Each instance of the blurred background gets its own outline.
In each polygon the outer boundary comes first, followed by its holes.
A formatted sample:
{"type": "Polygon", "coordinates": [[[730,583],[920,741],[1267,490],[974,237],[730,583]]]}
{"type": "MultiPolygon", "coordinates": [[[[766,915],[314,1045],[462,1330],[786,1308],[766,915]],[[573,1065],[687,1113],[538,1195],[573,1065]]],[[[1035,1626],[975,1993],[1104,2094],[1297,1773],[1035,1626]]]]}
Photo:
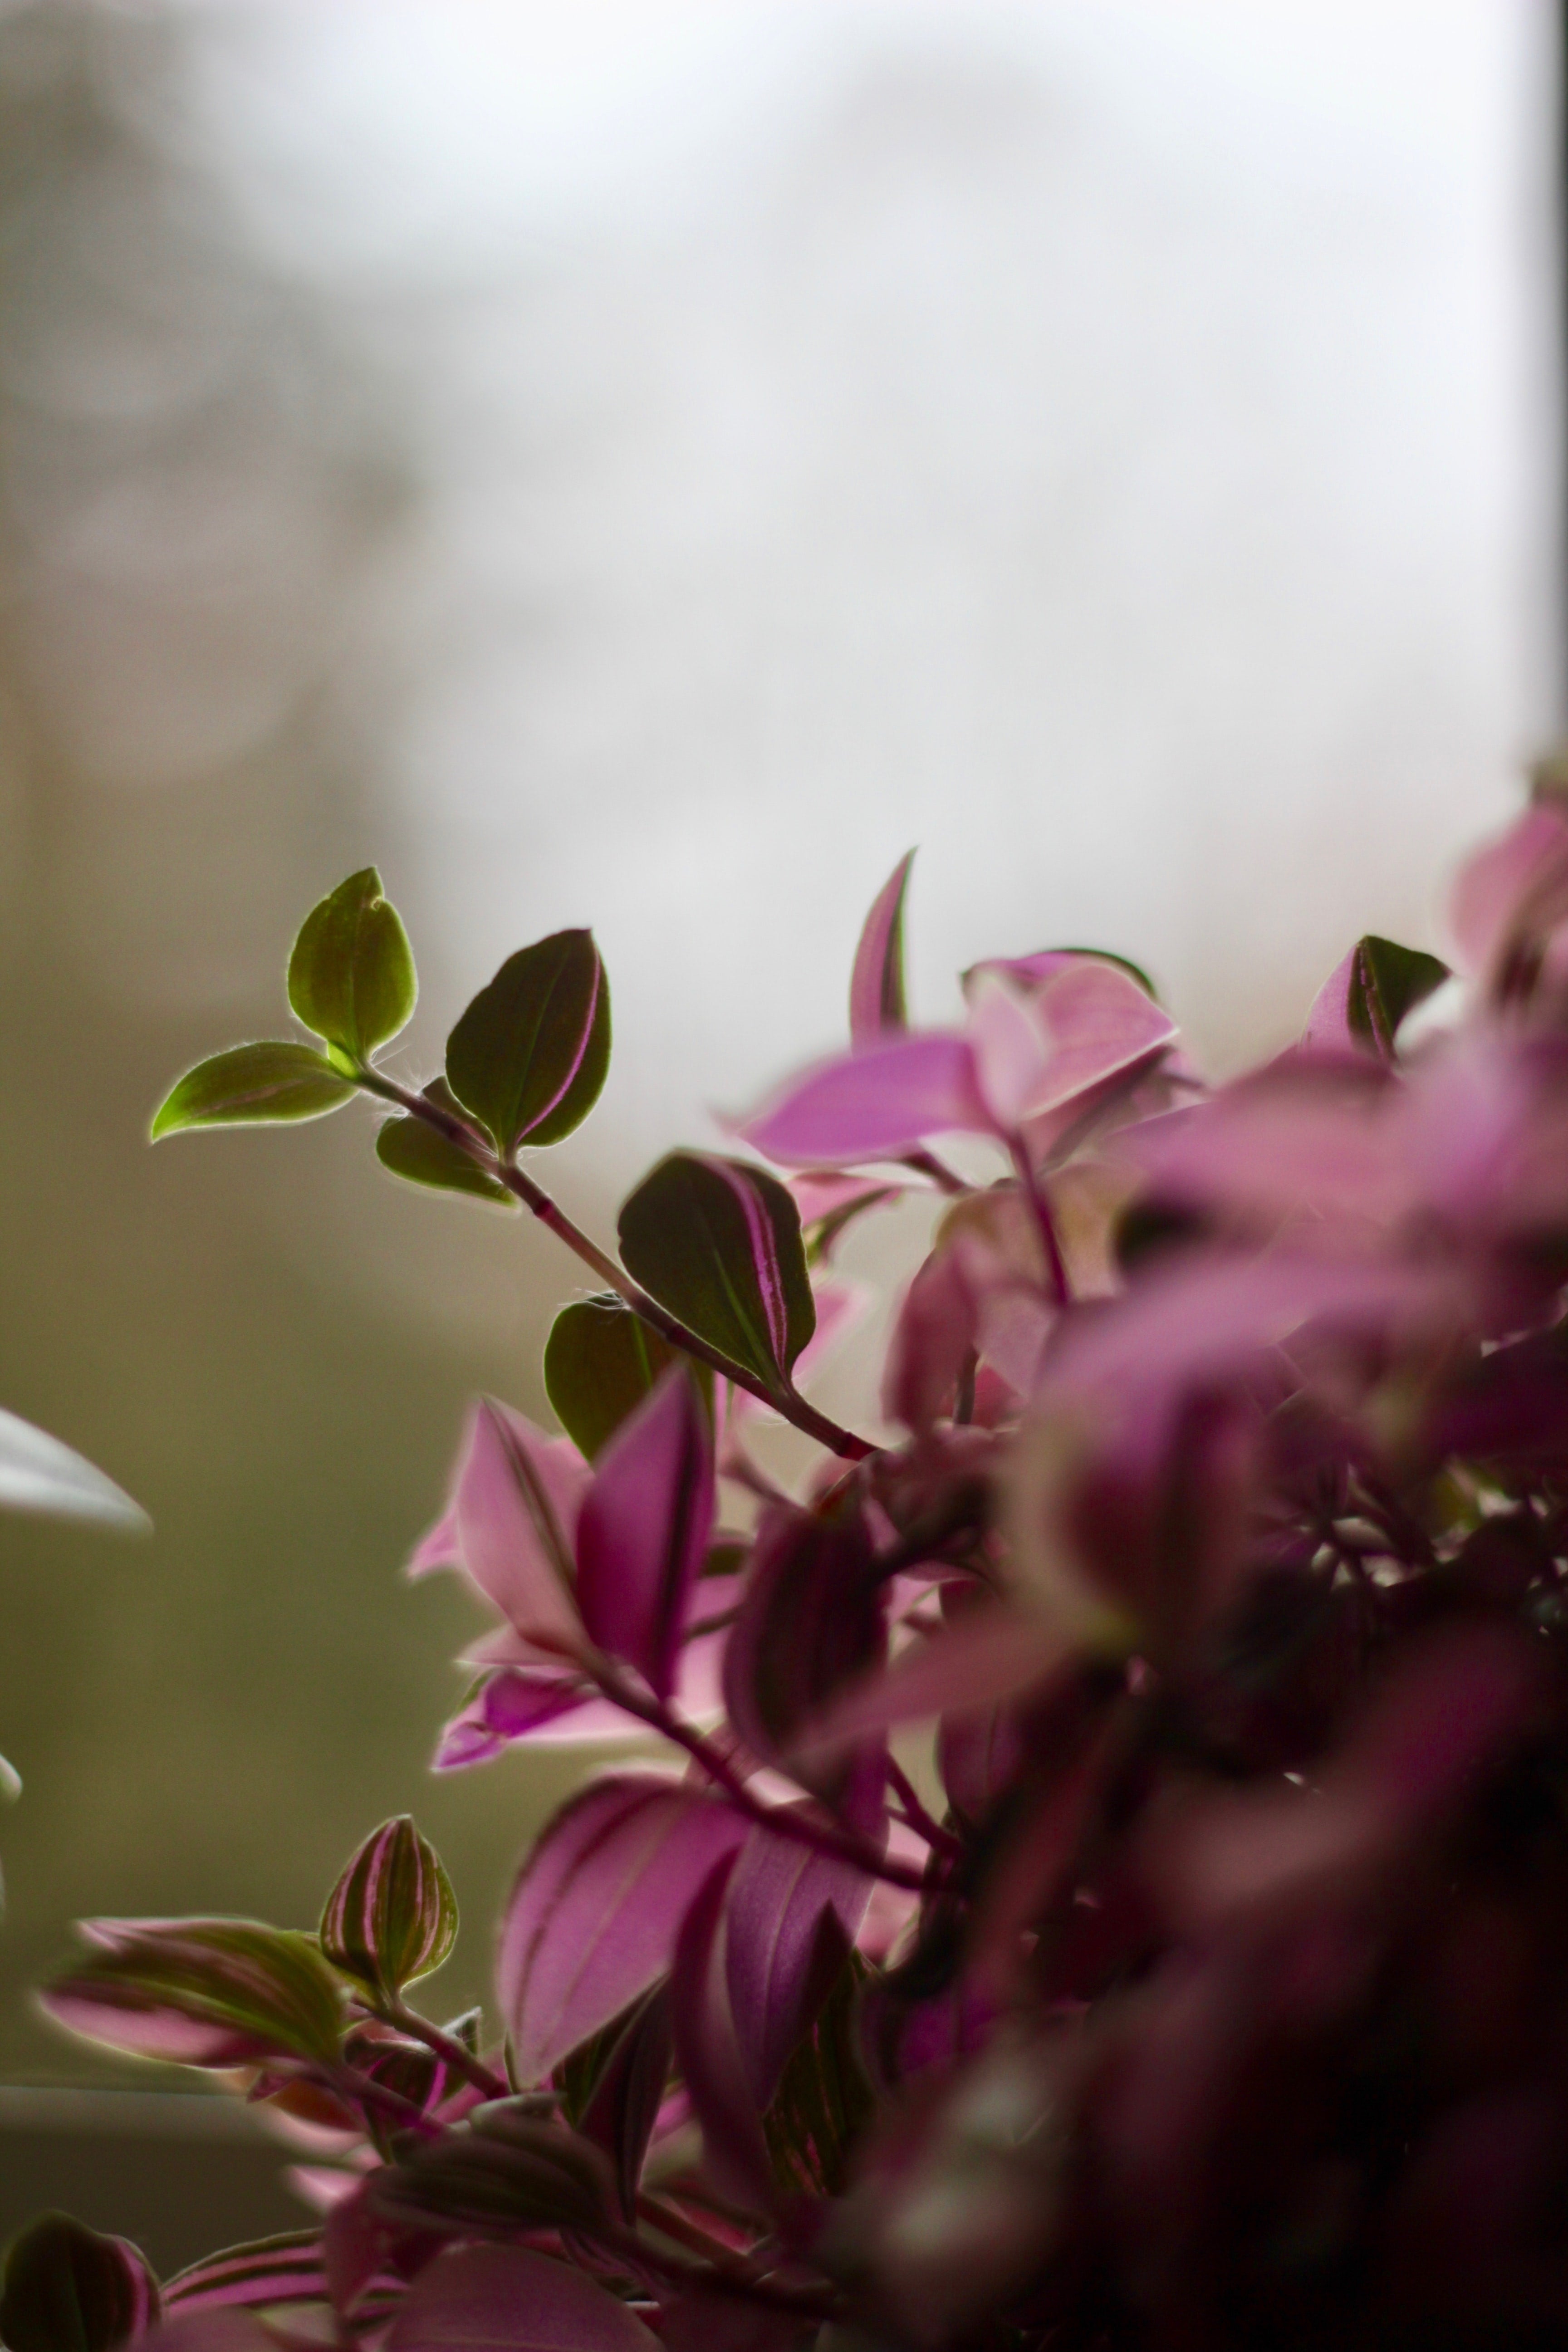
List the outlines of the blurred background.
{"type": "Polygon", "coordinates": [[[234,1910],[308,1925],[346,1851],[390,1811],[413,1809],[451,1864],[470,1931],[437,1997],[449,2011],[484,1994],[492,1910],[523,1840],[585,1763],[525,1757],[445,1782],[425,1769],[470,1614],[454,1588],[399,1585],[398,1564],[439,1503],[466,1395],[487,1387],[541,1415],[540,1345],[576,1268],[502,1215],[394,1187],[358,1109],[306,1129],[143,1142],[150,1110],[190,1059],[282,1024],[286,947],[316,897],[374,859],[412,929],[425,992],[402,1067],[427,1075],[452,1017],[510,949],[563,924],[595,924],[616,992],[616,1060],[599,1111],[553,1163],[558,1188],[598,1226],[647,1160],[839,1038],[855,930],[874,889],[917,841],[910,965],[919,1017],[948,1018],[962,964],[1069,940],[1120,948],[1150,966],[1214,1070],[1286,1042],[1324,972],[1363,928],[1440,947],[1440,886],[1459,847],[1513,807],[1523,766],[1562,724],[1556,12],[1545,0],[761,0],[0,2],[0,1399],[89,1453],[153,1514],[145,1545],[0,1519],[0,1740],[26,1785],[1,1822],[0,2082],[126,2080],[33,2021],[26,1997],[81,1914],[234,1910]]]}

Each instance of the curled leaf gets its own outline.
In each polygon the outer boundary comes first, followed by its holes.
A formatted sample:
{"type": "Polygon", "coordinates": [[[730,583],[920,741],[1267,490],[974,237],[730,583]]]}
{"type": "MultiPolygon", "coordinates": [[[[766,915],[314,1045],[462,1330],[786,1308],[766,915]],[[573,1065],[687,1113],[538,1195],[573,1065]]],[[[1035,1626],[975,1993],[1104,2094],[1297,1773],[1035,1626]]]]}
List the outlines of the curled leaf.
{"type": "Polygon", "coordinates": [[[113,2352],[141,2336],[159,2317],[160,2299],[157,2283],[142,2252],[126,2240],[100,2234],[65,2214],[48,2213],[29,2224],[12,2242],[5,2259],[4,2289],[0,2294],[0,2333],[8,2352],[113,2352]]]}
{"type": "Polygon", "coordinates": [[[410,1816],[391,1819],[363,1842],[340,1877],[323,1910],[319,1937],[325,1957],[337,1968],[379,1992],[396,1995],[405,1985],[438,1969],[452,1949],[458,1931],[458,1909],[448,1877],[433,1847],[419,1834],[410,1816]]]}

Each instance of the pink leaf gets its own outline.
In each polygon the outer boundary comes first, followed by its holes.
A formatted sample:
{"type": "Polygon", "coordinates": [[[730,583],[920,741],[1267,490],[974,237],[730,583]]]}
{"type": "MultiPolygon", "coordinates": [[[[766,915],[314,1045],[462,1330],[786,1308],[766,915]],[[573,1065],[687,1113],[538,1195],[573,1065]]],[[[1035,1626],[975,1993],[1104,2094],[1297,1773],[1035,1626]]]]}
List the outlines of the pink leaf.
{"type": "Polygon", "coordinates": [[[914,853],[911,849],[898,865],[868,911],[857,950],[850,985],[849,1013],[851,1040],[858,1048],[883,1035],[906,1032],[908,1025],[903,968],[903,910],[910,871],[914,853]]]}
{"type": "Polygon", "coordinates": [[[952,1412],[955,1390],[974,1349],[979,1328],[979,1306],[963,1258],[957,1250],[938,1248],[919,1267],[906,1293],[895,1323],[885,1363],[881,1402],[884,1415],[917,1432],[928,1431],[942,1413],[952,1412]]]}
{"type": "Polygon", "coordinates": [[[419,1541],[408,1561],[405,1572],[412,1580],[439,1570],[460,1568],[462,1564],[455,1504],[449,1504],[440,1517],[419,1541]]]}
{"type": "Polygon", "coordinates": [[[668,1699],[673,1688],[689,1595],[705,1558],[714,1501],[712,1453],[707,1416],[686,1367],[674,1363],[600,1453],[595,1478],[582,1507],[577,1537],[578,1601],[586,1630],[597,1645],[634,1665],[658,1698],[668,1699]]]}
{"type": "Polygon", "coordinates": [[[423,2271],[405,2298],[385,2339],[387,2352],[657,2352],[657,2339],[627,2308],[582,2271],[522,2247],[473,2243],[447,2251],[423,2271]]]}
{"type": "Polygon", "coordinates": [[[567,1440],[550,1440],[521,1416],[488,1399],[476,1407],[454,1502],[462,1564],[479,1589],[521,1633],[556,1647],[581,1648],[581,1628],[572,1593],[572,1544],[589,1472],[567,1440]]]}
{"type": "Polygon", "coordinates": [[[1449,925],[1461,970],[1479,975],[1496,958],[1527,898],[1560,877],[1568,866],[1568,820],[1548,802],[1531,805],[1503,835],[1469,857],[1455,882],[1449,905],[1449,925]]]}
{"type": "Polygon", "coordinates": [[[870,1732],[958,1709],[970,1710],[1003,1702],[1037,1685],[1073,1654],[1072,1642],[1060,1627],[1023,1611],[999,1604],[976,1607],[902,1654],[888,1669],[856,1685],[803,1731],[799,1745],[805,1756],[830,1753],[870,1732]]]}
{"type": "Polygon", "coordinates": [[[1359,941],[1333,970],[1313,1000],[1302,1034],[1302,1045],[1315,1051],[1357,1051],[1357,1042],[1351,1030],[1349,1013],[1351,991],[1360,948],[1359,941]]]}
{"type": "Polygon", "coordinates": [[[991,1132],[994,1124],[976,1091],[971,1050],[967,1041],[953,1034],[931,1034],[895,1039],[835,1060],[805,1075],[741,1130],[750,1143],[781,1164],[810,1167],[896,1157],[931,1136],[955,1130],[991,1132]]]}
{"type": "Polygon", "coordinates": [[[759,2112],[772,2100],[788,2057],[813,2022],[858,1931],[872,1892],[872,1880],[850,1863],[758,1826],[752,1827],[735,1862],[727,1896],[727,1990],[745,2072],[759,2112]]]}
{"type": "Polygon", "coordinates": [[[441,1771],[458,1769],[491,1760],[514,1743],[526,1738],[537,1745],[575,1744],[621,1737],[637,1727],[623,1711],[570,1675],[503,1669],[484,1678],[442,1730],[432,1769],[441,1771]]]}
{"type": "Polygon", "coordinates": [[[498,2000],[513,2039],[520,2080],[536,2083],[583,2040],[611,2021],[667,1969],[685,1907],[717,1859],[732,1852],[746,1832],[742,1819],[691,1789],[649,1773],[626,1772],[598,1780],[558,1812],[522,1866],[504,1915],[498,1964],[498,2000]]]}
{"type": "Polygon", "coordinates": [[[733,1854],[721,1858],[712,1867],[686,1914],[676,1949],[671,1981],[671,2021],[679,2065],[703,2134],[704,2169],[721,2194],[747,2210],[767,2210],[773,2190],[758,2101],[752,2089],[730,2001],[726,1895],[734,1863],[733,1854]]]}
{"type": "Polygon", "coordinates": [[[1005,1131],[1052,1111],[1116,1077],[1123,1077],[1166,1052],[1176,1038],[1175,1025],[1163,1009],[1125,971],[1096,958],[1076,957],[1037,986],[1025,1000],[999,975],[981,968],[972,986],[971,1034],[983,1071],[981,1087],[1005,1131]],[[1026,1014],[1038,1039],[1031,1066],[1029,1035],[1019,1015],[1026,1014]]]}

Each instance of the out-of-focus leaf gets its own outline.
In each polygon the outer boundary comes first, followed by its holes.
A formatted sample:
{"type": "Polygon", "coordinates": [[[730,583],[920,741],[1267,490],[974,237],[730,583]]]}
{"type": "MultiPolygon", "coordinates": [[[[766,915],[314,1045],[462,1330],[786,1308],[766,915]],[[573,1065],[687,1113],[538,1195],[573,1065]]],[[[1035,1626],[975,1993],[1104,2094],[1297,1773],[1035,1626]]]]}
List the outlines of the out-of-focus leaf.
{"type": "Polygon", "coordinates": [[[331,1964],[375,1990],[395,1995],[405,1985],[437,1970],[449,1955],[458,1933],[458,1908],[449,1879],[433,1847],[418,1832],[410,1816],[391,1819],[365,1840],[342,1874],[323,1910],[320,1929],[321,1949],[331,1964]]]}
{"type": "MultiPolygon", "coordinates": [[[[755,1544],[747,1591],[726,1649],[723,1689],[731,1720],[754,1755],[772,1761],[788,1757],[800,1730],[825,1712],[834,1696],[864,1675],[882,1653],[883,1625],[868,1533],[858,1514],[825,1517],[778,1505],[764,1517],[755,1544]]],[[[818,1778],[835,1786],[839,1777],[828,1765],[818,1778]]]]}
{"type": "Polygon", "coordinates": [[[713,1456],[707,1415],[683,1365],[671,1364],[652,1392],[605,1446],[580,1513],[577,1538],[577,1596],[585,1629],[598,1646],[635,1666],[658,1698],[667,1699],[673,1690],[689,1596],[705,1559],[714,1504],[713,1456]]]}
{"type": "Polygon", "coordinates": [[[79,1517],[144,1532],[151,1525],[144,1512],[105,1475],[63,1443],[10,1412],[0,1409],[0,1507],[61,1517],[79,1517]]]}
{"type": "Polygon", "coordinates": [[[447,1040],[447,1077],[458,1102],[485,1126],[504,1155],[524,1142],[539,1147],[559,1141],[582,1123],[598,1097],[607,1072],[611,1045],[608,982],[590,931],[569,929],[547,938],[510,957],[463,1013],[447,1040]]]}
{"type": "Polygon", "coordinates": [[[992,1132],[994,1121],[977,1089],[971,1045],[963,1036],[939,1034],[889,1037],[808,1071],[788,1086],[740,1130],[747,1142],[778,1164],[801,1168],[836,1166],[898,1157],[932,1136],[957,1131],[992,1132]]]}
{"type": "Polygon", "coordinates": [[[84,1923],[82,1931],[95,1948],[56,1979],[39,1996],[50,2016],[78,2033],[131,2053],[201,2066],[228,2067],[277,2053],[330,2062],[337,2053],[342,2013],[336,1983],[310,1937],[244,1920],[192,1918],[167,1922],[100,1920],[84,1923]]]}
{"type": "Polygon", "coordinates": [[[659,1983],[636,2004],[628,2016],[595,2041],[593,2081],[578,2105],[577,2129],[605,2151],[614,2167],[622,2215],[632,2220],[642,2167],[668,2080],[673,2053],[668,1984],[659,1983]]]}
{"type": "Polygon", "coordinates": [[[727,1894],[727,1979],[730,2002],[747,2076],[759,2109],[771,2101],[791,2054],[805,2034],[838,1975],[866,1913],[873,1881],[847,1862],[758,1825],[752,1829],[736,1859],[727,1894]]]}
{"type": "MultiPolygon", "coordinates": [[[[544,1351],[542,1374],[550,1402],[564,1428],[586,1458],[592,1459],[629,1414],[636,1410],[670,1364],[680,1360],[668,1343],[614,1292],[569,1303],[555,1318],[544,1351]]],[[[706,1366],[692,1369],[710,1405],[712,1375],[706,1366]]]]}
{"type": "Polygon", "coordinates": [[[1435,956],[1373,935],[1363,936],[1325,982],[1310,1012],[1305,1035],[1306,1044],[1329,1047],[1352,1045],[1370,1051],[1385,1063],[1395,1059],[1395,1035],[1406,1014],[1437,989],[1449,976],[1448,967],[1435,956]]]}
{"type": "Polygon", "coordinates": [[[391,2352],[656,2352],[658,2340],[629,2310],[584,2273],[537,2252],[515,2246],[479,2245],[452,2249],[428,2266],[416,2281],[384,2342],[391,2352]]]}
{"type": "Polygon", "coordinates": [[[265,1041],[236,1047],[206,1059],[184,1075],[155,1114],[150,1131],[152,1141],[184,1129],[216,1125],[298,1121],[317,1118],[335,1109],[353,1097],[355,1086],[316,1049],[293,1041],[265,1041]]]}
{"type": "MultiPolygon", "coordinates": [[[[436,1189],[466,1193],[512,1209],[519,1205],[506,1188],[437,1129],[413,1115],[403,1114],[385,1121],[378,1130],[376,1143],[377,1159],[392,1172],[410,1181],[436,1189]]],[[[444,1078],[437,1076],[422,1090],[426,1097],[441,1109],[468,1122],[444,1078]]]]}
{"type": "Polygon", "coordinates": [[[300,2302],[322,2302],[329,2299],[319,2227],[290,2231],[233,2246],[192,2264],[169,2280],[163,2290],[163,2307],[168,2314],[220,2307],[266,2307],[300,2302]]]}
{"type": "Polygon", "coordinates": [[[776,2179],[784,2191],[819,2197],[838,2197],[846,2188],[850,2155],[874,2113],[874,2095],[861,2060],[858,2011],[866,1969],[857,1952],[846,1953],[817,2016],[786,2063],[777,2090],[763,2118],[765,2140],[776,2179]]]}
{"type": "Polygon", "coordinates": [[[717,1858],[732,1851],[745,1833],[745,1822],[731,1810],[689,1788],[647,1772],[612,1774],[592,1784],[557,1813],[529,1854],[510,1897],[502,1923],[497,1979],[499,2006],[512,2037],[518,2079],[529,2084],[543,2080],[568,2053],[614,2018],[668,1969],[684,1909],[717,1858]]]}
{"type": "Polygon", "coordinates": [[[721,2196],[746,2210],[766,2212],[772,2201],[773,2179],[762,2127],[760,2107],[752,2088],[730,1999],[726,1895],[734,1857],[723,1855],[713,1865],[687,1912],[676,1948],[670,1983],[672,2028],[679,2072],[703,2134],[703,2170],[721,2196]]]}
{"type": "Polygon", "coordinates": [[[610,2219],[613,2195],[609,2167],[602,2151],[567,2128],[531,2111],[528,2102],[505,2101],[474,2110],[465,2126],[402,2154],[400,2160],[372,2177],[366,2198],[369,2213],[384,2222],[503,2235],[521,2228],[565,2229],[591,2235],[602,2233],[610,2219]]]}
{"type": "Polygon", "coordinates": [[[404,1029],[415,1008],[418,988],[411,950],[399,915],[383,895],[380,876],[374,866],[354,873],[317,905],[302,924],[290,956],[287,980],[290,1007],[304,1025],[326,1041],[330,1050],[353,1068],[367,1062],[373,1052],[404,1029]]]}
{"type": "Polygon", "coordinates": [[[909,877],[914,853],[911,849],[899,864],[871,906],[860,936],[851,976],[849,1007],[850,1032],[853,1043],[859,1047],[887,1034],[902,1034],[908,1027],[904,967],[903,916],[909,877]]]}
{"type": "Polygon", "coordinates": [[[712,1156],[677,1151],[659,1162],[624,1203],[617,1224],[623,1262],[637,1282],[691,1330],[780,1395],[788,1393],[790,1370],[815,1329],[816,1313],[795,1204],[784,1186],[760,1168],[712,1156]]]}
{"type": "Polygon", "coordinates": [[[966,993],[975,976],[984,971],[999,971],[1026,983],[1042,982],[1073,964],[1088,960],[1111,965],[1131,978],[1151,998],[1158,1002],[1159,992],[1149,974],[1138,964],[1116,951],[1079,946],[1047,950],[1018,958],[987,960],[964,971],[960,979],[966,993]]]}
{"type": "Polygon", "coordinates": [[[100,2234],[65,2214],[48,2213],[29,2224],[12,2242],[5,2257],[4,2290],[0,2294],[0,2336],[9,2352],[112,2352],[141,2336],[159,2317],[160,2299],[157,2283],[142,2252],[126,2240],[100,2234]]]}

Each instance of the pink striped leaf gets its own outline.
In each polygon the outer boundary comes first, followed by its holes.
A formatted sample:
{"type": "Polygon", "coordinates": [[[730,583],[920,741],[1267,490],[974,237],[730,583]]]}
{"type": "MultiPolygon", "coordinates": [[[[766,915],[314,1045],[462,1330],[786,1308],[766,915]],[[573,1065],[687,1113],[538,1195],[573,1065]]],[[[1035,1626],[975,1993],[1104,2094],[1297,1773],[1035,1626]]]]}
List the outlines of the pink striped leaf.
{"type": "Polygon", "coordinates": [[[446,1075],[457,1101],[483,1124],[504,1157],[524,1143],[539,1146],[556,1142],[574,1131],[592,1108],[603,1087],[610,1056],[609,987],[591,932],[575,929],[552,935],[511,956],[464,1012],[448,1037],[446,1075]]]}
{"type": "Polygon", "coordinates": [[[13,2239],[5,2256],[4,2292],[0,2294],[0,2329],[8,2352],[113,2352],[142,2336],[159,2317],[160,2295],[157,2283],[141,2251],[122,2238],[102,2235],[62,2213],[47,2213],[13,2239]]]}
{"type": "Polygon", "coordinates": [[[954,1131],[993,1132],[994,1122],[976,1088],[973,1052],[967,1038],[954,1034],[929,1034],[886,1039],[806,1072],[740,1129],[744,1139],[780,1165],[811,1169],[899,1157],[930,1137],[954,1131]]]}
{"type": "Polygon", "coordinates": [[[686,1914],[676,1949],[671,1979],[671,2021],[679,2070],[703,2135],[703,2168],[721,2194],[745,2209],[766,2211],[773,2202],[773,2187],[762,2117],[731,1999],[726,1896],[735,1858],[728,1854],[715,1862],[686,1914]]]}
{"type": "Polygon", "coordinates": [[[169,1921],[91,1921],[80,1930],[96,1948],[40,1993],[46,2012],[76,2032],[132,2054],[207,2067],[228,2067],[282,2053],[331,2063],[337,2056],[341,2028],[339,1987],[310,1938],[243,1919],[193,1918],[169,1921]]]}
{"type": "Polygon", "coordinates": [[[735,1861],[727,1893],[726,1983],[742,2063],[758,2112],[769,2105],[792,2053],[811,2026],[837,1977],[867,1911],[873,1881],[851,1863],[759,1826],[752,1827],[735,1861]]]}
{"type": "Polygon", "coordinates": [[[712,1447],[707,1413],[683,1365],[671,1364],[647,1399],[605,1445],[582,1509],[577,1534],[578,1601],[588,1634],[602,1648],[634,1666],[658,1698],[667,1699],[673,1691],[691,1586],[701,1572],[713,1516],[714,1488],[712,1447]]]}
{"type": "Polygon", "coordinates": [[[378,1992],[397,1995],[405,1985],[438,1969],[452,1949],[458,1931],[458,1908],[449,1879],[433,1847],[420,1835],[409,1815],[390,1820],[363,1842],[342,1874],[323,1909],[319,1932],[322,1952],[336,1968],[378,1992]]]}
{"type": "Polygon", "coordinates": [[[1316,1049],[1370,1052],[1384,1063],[1395,1059],[1394,1040],[1402,1020],[1449,977],[1447,967],[1438,958],[1372,934],[1363,937],[1330,975],[1310,1010],[1302,1043],[1316,1049]]]}
{"type": "Polygon", "coordinates": [[[309,2228],[233,2246],[188,2266],[165,2284],[163,2302],[166,2313],[221,2307],[266,2307],[300,2302],[325,2302],[329,2296],[320,2228],[309,2228]]]}
{"type": "Polygon", "coordinates": [[[908,1028],[904,968],[903,923],[905,898],[914,851],[910,851],[899,864],[871,906],[859,938],[850,982],[849,1016],[851,1040],[858,1048],[887,1034],[903,1034],[908,1028]]]}
{"type": "Polygon", "coordinates": [[[618,1232],[625,1267],[652,1296],[721,1353],[781,1396],[789,1392],[791,1369],[815,1330],[816,1314],[796,1205],[783,1183],[760,1168],[714,1156],[678,1151],[662,1160],[628,1197],[620,1213],[618,1232]]]}
{"type": "Polygon", "coordinates": [[[390,2352],[657,2352],[658,2339],[625,2305],[582,2271],[522,2247],[475,2243],[449,2250],[425,2269],[409,2292],[384,2341],[390,2352]]]}
{"type": "Polygon", "coordinates": [[[558,1654],[581,1649],[581,1627],[574,1596],[573,1550],[577,1515],[589,1478],[586,1467],[567,1441],[549,1439],[522,1416],[487,1398],[476,1406],[457,1486],[454,1515],[458,1550],[468,1576],[519,1632],[558,1654]]]}
{"type": "Polygon", "coordinates": [[[605,2026],[668,1969],[684,1911],[715,1860],[732,1852],[745,1833],[745,1822],[727,1808],[683,1785],[645,1771],[610,1775],[590,1785],[555,1815],[524,1863],[505,1910],[498,1959],[498,2000],[512,2041],[518,2078],[528,2084],[542,2080],[580,2042],[605,2026]]]}

